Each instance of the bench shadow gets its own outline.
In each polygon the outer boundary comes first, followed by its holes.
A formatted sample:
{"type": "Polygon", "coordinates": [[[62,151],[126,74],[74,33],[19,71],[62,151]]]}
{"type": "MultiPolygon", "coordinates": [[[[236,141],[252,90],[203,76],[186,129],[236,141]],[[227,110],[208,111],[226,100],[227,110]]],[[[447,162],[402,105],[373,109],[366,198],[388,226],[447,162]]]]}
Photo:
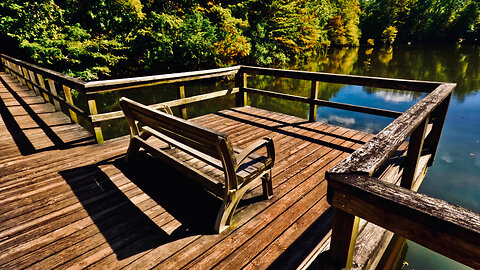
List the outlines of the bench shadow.
{"type": "Polygon", "coordinates": [[[141,150],[135,155],[135,159],[131,161],[127,164],[123,158],[116,159],[113,163],[122,173],[142,190],[166,211],[176,218],[190,234],[214,234],[213,227],[217,213],[221,205],[221,200],[217,198],[206,190],[200,185],[177,170],[141,150]]]}
{"type": "Polygon", "coordinates": [[[190,179],[163,164],[158,160],[140,151],[136,159],[126,164],[123,157],[106,160],[96,164],[59,172],[68,184],[84,208],[119,260],[127,258],[135,255],[187,237],[209,234],[214,234],[213,225],[221,202],[190,179]],[[113,169],[114,173],[110,170],[106,173],[103,165],[113,169]],[[146,195],[153,200],[148,199],[146,195]]]}

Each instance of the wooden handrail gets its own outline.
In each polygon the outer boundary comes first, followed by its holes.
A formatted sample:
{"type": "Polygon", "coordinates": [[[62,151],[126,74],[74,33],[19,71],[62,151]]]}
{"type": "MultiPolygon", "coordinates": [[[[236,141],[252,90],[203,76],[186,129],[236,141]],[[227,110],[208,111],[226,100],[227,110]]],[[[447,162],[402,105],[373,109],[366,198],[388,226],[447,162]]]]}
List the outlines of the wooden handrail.
{"type": "Polygon", "coordinates": [[[322,106],[352,111],[381,116],[393,118],[399,117],[403,113],[394,111],[368,107],[335,102],[324,100],[308,98],[300,96],[292,95],[270,91],[257,89],[253,88],[243,88],[248,93],[252,93],[267,96],[288,100],[322,106]]]}
{"type": "Polygon", "coordinates": [[[334,207],[346,213],[363,218],[428,248],[476,269],[480,269],[480,214],[470,210],[454,205],[442,200],[434,198],[364,175],[340,174],[328,174],[328,201],[334,207]]]}
{"type": "MultiPolygon", "coordinates": [[[[229,90],[222,90],[200,95],[169,101],[163,102],[147,106],[156,109],[161,108],[166,105],[170,107],[174,107],[179,106],[190,104],[215,98],[231,94],[236,94],[239,90],[238,88],[234,88],[229,90]]],[[[100,114],[90,115],[91,121],[95,123],[98,122],[107,121],[121,118],[125,117],[123,111],[114,111],[116,112],[111,112],[100,114]]]]}
{"type": "Polygon", "coordinates": [[[437,88],[442,82],[419,81],[413,80],[397,79],[377,77],[350,75],[315,72],[279,69],[245,66],[241,66],[240,71],[248,74],[252,74],[272,76],[305,80],[326,82],[331,83],[355,85],[374,87],[391,89],[404,90],[418,92],[430,92],[437,88]]]}
{"type": "Polygon", "coordinates": [[[410,135],[426,118],[436,108],[446,99],[451,95],[456,84],[452,83],[443,83],[427,96],[415,104],[398,118],[386,127],[374,137],[353,153],[348,157],[339,163],[333,168],[328,171],[331,173],[336,173],[340,174],[349,173],[357,173],[371,175],[387,160],[410,135]]]}
{"type": "MultiPolygon", "coordinates": [[[[60,104],[68,108],[72,121],[78,122],[77,114],[87,119],[90,123],[95,133],[96,140],[100,143],[104,141],[102,131],[99,122],[115,119],[123,117],[123,113],[120,111],[98,114],[98,111],[95,100],[95,94],[162,84],[184,82],[217,77],[234,76],[238,73],[240,66],[189,72],[120,79],[87,82],[44,68],[29,63],[4,54],[0,54],[0,58],[6,61],[4,66],[23,83],[38,94],[43,93],[46,101],[50,102],[51,97],[56,109],[60,110],[60,104]],[[89,113],[74,105],[70,90],[71,88],[85,95],[89,113]],[[62,87],[66,98],[61,98],[57,93],[55,83],[59,83],[62,87]],[[44,81],[36,83],[35,74],[48,80],[48,84],[50,91],[46,89],[44,81]]],[[[231,90],[225,90],[192,97],[182,98],[182,92],[179,100],[170,101],[165,103],[173,106],[184,105],[221,96],[238,92],[238,87],[231,90]]],[[[182,113],[186,118],[186,111],[184,107],[182,113]]]]}
{"type": "Polygon", "coordinates": [[[22,66],[43,76],[50,78],[59,83],[79,91],[84,92],[89,94],[96,93],[122,90],[167,83],[182,82],[224,76],[234,76],[242,66],[236,66],[224,68],[187,72],[138,77],[121,79],[104,80],[87,82],[80,79],[71,77],[67,75],[48,69],[20,60],[4,54],[0,54],[0,57],[4,58],[20,66],[22,66]]]}
{"type": "Polygon", "coordinates": [[[235,75],[239,70],[241,66],[233,66],[233,67],[187,72],[157,75],[121,79],[117,79],[89,82],[85,84],[85,91],[88,93],[95,93],[115,91],[135,88],[156,85],[190,81],[210,78],[235,75]]]}
{"type": "Polygon", "coordinates": [[[65,85],[78,91],[83,91],[86,82],[80,79],[74,78],[64,74],[45,68],[32,64],[22,60],[20,60],[4,54],[0,54],[0,57],[4,58],[18,65],[25,67],[34,72],[42,75],[42,76],[50,78],[59,83],[65,85]]]}
{"type": "MultiPolygon", "coordinates": [[[[28,83],[34,88],[38,90],[42,93],[55,101],[60,102],[69,109],[85,118],[89,118],[89,114],[77,106],[73,104],[66,102],[66,100],[56,94],[52,92],[47,90],[43,84],[43,86],[34,81],[29,78],[23,77],[22,79],[27,83],[28,83]]],[[[22,76],[24,75],[12,69],[10,69],[11,72],[18,76],[22,76]]],[[[50,87],[54,87],[54,84],[50,84],[50,87]]]]}
{"type": "MultiPolygon", "coordinates": [[[[411,199],[413,203],[423,197],[409,190],[418,188],[419,183],[417,175],[421,175],[433,162],[451,96],[456,84],[452,83],[442,83],[433,91],[409,109],[361,147],[326,173],[326,178],[329,184],[328,193],[329,201],[334,207],[334,214],[330,252],[331,257],[338,267],[350,269],[352,263],[358,229],[359,217],[363,218],[412,240],[431,248],[430,238],[421,238],[425,235],[429,236],[432,231],[440,234],[449,241],[436,244],[441,245],[457,241],[463,241],[450,232],[451,224],[433,230],[428,226],[432,224],[422,216],[418,217],[399,216],[405,211],[402,207],[398,205],[399,201],[406,202],[411,199]],[[391,185],[394,179],[383,179],[384,181],[371,177],[398,149],[410,135],[410,139],[407,155],[404,162],[400,187],[391,185]],[[358,186],[372,185],[372,180],[397,190],[397,193],[388,193],[386,188],[380,189],[376,195],[383,198],[375,202],[373,206],[368,204],[368,200],[377,200],[374,196],[363,191],[356,194],[349,194],[345,192],[347,186],[354,183],[358,186]],[[412,235],[417,232],[409,232],[408,226],[416,226],[420,228],[422,236],[412,235]],[[353,197],[360,193],[369,198],[353,197]]],[[[478,256],[478,254],[463,256],[460,252],[463,247],[445,251],[435,250],[452,258],[467,264],[472,265],[468,260],[468,256],[478,256]]],[[[428,212],[434,210],[429,204],[419,205],[428,212]]],[[[479,262],[478,258],[473,261],[474,266],[479,262]]]]}

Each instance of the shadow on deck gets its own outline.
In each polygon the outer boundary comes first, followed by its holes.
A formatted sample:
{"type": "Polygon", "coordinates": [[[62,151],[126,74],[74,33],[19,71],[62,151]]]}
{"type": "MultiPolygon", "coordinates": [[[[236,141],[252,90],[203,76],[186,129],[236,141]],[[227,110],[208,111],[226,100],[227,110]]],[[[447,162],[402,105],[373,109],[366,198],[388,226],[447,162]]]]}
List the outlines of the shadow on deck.
{"type": "Polygon", "coordinates": [[[66,149],[93,143],[95,142],[94,137],[79,126],[71,122],[70,119],[61,112],[55,112],[54,106],[44,101],[42,97],[37,96],[34,92],[25,87],[13,83],[12,78],[5,74],[0,77],[0,114],[7,130],[14,141],[18,149],[22,155],[30,155],[35,153],[57,149],[66,149]],[[79,130],[75,137],[66,137],[63,131],[71,128],[79,130]],[[41,139],[42,143],[36,143],[41,139]]]}

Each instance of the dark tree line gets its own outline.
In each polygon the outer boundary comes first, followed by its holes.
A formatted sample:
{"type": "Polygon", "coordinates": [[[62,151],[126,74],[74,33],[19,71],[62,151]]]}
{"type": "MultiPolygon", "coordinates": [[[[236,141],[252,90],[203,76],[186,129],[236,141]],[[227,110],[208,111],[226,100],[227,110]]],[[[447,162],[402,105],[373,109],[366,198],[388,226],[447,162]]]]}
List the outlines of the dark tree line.
{"type": "Polygon", "coordinates": [[[452,43],[460,41],[473,42],[477,42],[480,37],[480,3],[474,0],[371,0],[362,0],[361,4],[362,8],[361,22],[360,27],[363,33],[363,40],[373,39],[378,42],[386,43],[390,43],[394,41],[401,43],[452,43]]]}

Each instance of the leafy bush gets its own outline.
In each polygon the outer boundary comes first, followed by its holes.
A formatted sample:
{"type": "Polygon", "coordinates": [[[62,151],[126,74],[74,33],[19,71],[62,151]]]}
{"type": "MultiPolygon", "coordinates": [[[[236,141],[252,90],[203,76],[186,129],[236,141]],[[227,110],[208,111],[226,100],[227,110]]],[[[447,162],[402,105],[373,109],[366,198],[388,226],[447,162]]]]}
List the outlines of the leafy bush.
{"type": "Polygon", "coordinates": [[[5,42],[1,50],[24,59],[67,74],[88,80],[117,77],[132,76],[226,66],[238,63],[253,63],[261,65],[279,65],[309,56],[332,45],[357,46],[360,33],[358,27],[359,7],[358,0],[298,0],[294,1],[280,0],[227,0],[221,1],[151,0],[4,0],[0,4],[0,36],[5,42]]]}
{"type": "Polygon", "coordinates": [[[394,26],[388,26],[382,33],[382,42],[386,45],[391,46],[394,42],[398,32],[397,28],[394,26]]]}

